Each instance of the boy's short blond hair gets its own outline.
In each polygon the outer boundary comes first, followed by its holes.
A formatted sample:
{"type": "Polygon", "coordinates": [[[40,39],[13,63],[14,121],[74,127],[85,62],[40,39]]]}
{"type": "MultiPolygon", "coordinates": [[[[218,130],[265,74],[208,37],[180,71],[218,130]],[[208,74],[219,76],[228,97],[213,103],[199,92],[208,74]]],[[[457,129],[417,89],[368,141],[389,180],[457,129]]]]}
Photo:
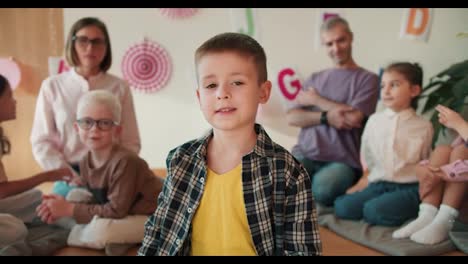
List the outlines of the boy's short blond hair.
{"type": "Polygon", "coordinates": [[[120,102],[116,96],[110,92],[105,90],[93,90],[95,91],[90,91],[84,94],[80,99],[78,103],[77,110],[77,118],[81,118],[83,110],[88,106],[97,104],[106,106],[111,112],[113,117],[113,121],[120,123],[121,119],[121,110],[122,108],[120,102]]]}
{"type": "Polygon", "coordinates": [[[197,75],[197,82],[198,80],[198,73],[197,66],[202,57],[208,54],[229,51],[235,52],[239,54],[253,59],[255,65],[257,70],[258,81],[260,85],[266,81],[268,76],[266,62],[266,55],[262,46],[253,38],[245,34],[228,32],[216,35],[203,43],[195,52],[195,63],[197,75]]]}

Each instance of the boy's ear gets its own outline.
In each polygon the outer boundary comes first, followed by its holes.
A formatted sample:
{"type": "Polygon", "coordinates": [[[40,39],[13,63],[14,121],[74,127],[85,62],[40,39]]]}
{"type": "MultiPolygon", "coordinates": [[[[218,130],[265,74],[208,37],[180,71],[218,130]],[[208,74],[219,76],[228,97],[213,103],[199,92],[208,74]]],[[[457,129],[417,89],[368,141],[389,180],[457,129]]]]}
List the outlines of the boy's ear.
{"type": "Polygon", "coordinates": [[[265,81],[260,87],[260,102],[261,104],[265,104],[269,99],[271,93],[272,83],[269,81],[265,81]]]}
{"type": "Polygon", "coordinates": [[[411,90],[411,96],[414,97],[418,96],[422,91],[421,86],[419,85],[412,85],[411,90]]]}

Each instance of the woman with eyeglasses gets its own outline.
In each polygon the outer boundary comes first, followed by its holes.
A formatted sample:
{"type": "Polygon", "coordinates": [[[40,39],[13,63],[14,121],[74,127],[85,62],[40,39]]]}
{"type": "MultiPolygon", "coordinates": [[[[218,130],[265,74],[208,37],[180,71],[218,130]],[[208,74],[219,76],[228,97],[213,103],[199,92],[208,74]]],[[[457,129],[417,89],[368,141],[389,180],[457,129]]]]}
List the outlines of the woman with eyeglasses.
{"type": "MultiPolygon", "coordinates": [[[[35,115],[31,135],[33,154],[36,160],[44,170],[66,167],[72,168],[74,173],[79,173],[79,161],[86,155],[86,150],[73,126],[78,101],[82,95],[88,91],[103,89],[109,91],[118,97],[122,106],[122,119],[121,124],[125,127],[120,136],[120,144],[135,153],[139,153],[141,145],[131,91],[125,81],[107,72],[111,66],[112,60],[111,45],[106,25],[97,18],[87,17],[79,20],[73,24],[67,38],[65,50],[65,56],[68,64],[73,68],[69,71],[49,77],[43,81],[37,100],[35,115]]],[[[73,187],[62,181],[54,183],[53,192],[65,197],[73,187]]]]}

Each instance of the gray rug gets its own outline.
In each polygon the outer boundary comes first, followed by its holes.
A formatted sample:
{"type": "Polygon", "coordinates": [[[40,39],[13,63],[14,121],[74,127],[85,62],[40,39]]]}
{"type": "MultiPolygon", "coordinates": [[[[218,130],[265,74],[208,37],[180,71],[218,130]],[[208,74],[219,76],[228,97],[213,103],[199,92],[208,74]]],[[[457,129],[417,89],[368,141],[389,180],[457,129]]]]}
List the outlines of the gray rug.
{"type": "MultiPolygon", "coordinates": [[[[395,227],[373,226],[363,221],[356,221],[339,219],[334,216],[332,208],[317,206],[318,220],[320,225],[326,227],[341,236],[350,240],[386,254],[396,256],[431,256],[440,255],[457,249],[455,243],[450,240],[434,245],[425,245],[416,243],[408,239],[393,239],[391,235],[393,231],[400,227],[395,227]]],[[[468,239],[467,233],[468,229],[454,228],[454,231],[459,232],[450,236],[461,237],[458,247],[462,246],[466,251],[468,239]]]]}

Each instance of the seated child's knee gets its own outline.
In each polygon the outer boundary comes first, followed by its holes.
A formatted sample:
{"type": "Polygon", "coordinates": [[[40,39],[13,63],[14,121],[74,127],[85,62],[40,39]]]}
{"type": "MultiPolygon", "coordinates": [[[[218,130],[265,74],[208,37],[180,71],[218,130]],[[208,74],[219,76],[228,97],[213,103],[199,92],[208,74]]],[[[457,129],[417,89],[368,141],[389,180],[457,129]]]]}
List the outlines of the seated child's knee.
{"type": "Polygon", "coordinates": [[[315,186],[317,187],[313,187],[312,190],[314,201],[326,206],[333,206],[334,202],[336,198],[328,189],[326,190],[324,189],[327,189],[322,187],[324,186],[315,186]]]}
{"type": "Polygon", "coordinates": [[[379,211],[376,207],[375,204],[370,203],[366,203],[363,208],[363,218],[365,222],[372,224],[377,225],[381,224],[381,220],[382,216],[380,214],[379,216],[379,211]]]}
{"type": "Polygon", "coordinates": [[[362,215],[361,210],[358,209],[353,206],[352,205],[349,201],[348,197],[346,195],[338,197],[335,201],[334,204],[335,215],[339,218],[346,219],[350,219],[357,220],[362,218],[362,215]]]}
{"type": "Polygon", "coordinates": [[[0,214],[0,231],[1,235],[0,244],[1,247],[22,241],[25,239],[28,233],[28,230],[22,220],[15,217],[11,215],[5,214],[0,214]]]}
{"type": "Polygon", "coordinates": [[[380,203],[375,203],[369,202],[364,205],[363,212],[363,220],[368,223],[372,225],[391,226],[399,226],[403,224],[403,223],[400,216],[395,216],[389,215],[385,209],[384,208],[380,208],[380,203]]]}

